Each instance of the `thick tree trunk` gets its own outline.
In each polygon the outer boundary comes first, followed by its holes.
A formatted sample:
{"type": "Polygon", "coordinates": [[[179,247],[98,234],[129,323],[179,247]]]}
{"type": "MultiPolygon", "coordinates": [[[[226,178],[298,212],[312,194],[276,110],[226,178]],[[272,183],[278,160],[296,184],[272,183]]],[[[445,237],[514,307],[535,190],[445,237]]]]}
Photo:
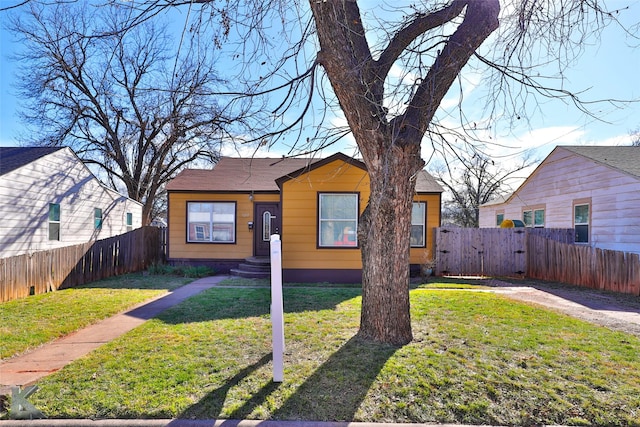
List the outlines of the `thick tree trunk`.
{"type": "Polygon", "coordinates": [[[368,169],[371,191],[369,203],[361,219],[358,232],[363,264],[363,295],[360,334],[365,339],[402,346],[412,340],[409,304],[409,263],[411,212],[415,183],[414,177],[424,164],[420,157],[420,143],[441,101],[464,65],[479,46],[498,25],[499,0],[452,0],[435,13],[416,14],[411,25],[406,25],[391,37],[388,45],[376,60],[370,51],[357,2],[352,0],[310,0],[320,46],[317,61],[324,67],[368,169]],[[445,25],[464,13],[464,19],[442,49],[438,51],[436,59],[416,89],[404,114],[391,118],[385,106],[384,82],[393,65],[405,49],[422,34],[436,27],[445,25]]]}
{"type": "Polygon", "coordinates": [[[396,146],[391,148],[394,154],[385,156],[376,163],[379,167],[369,168],[371,195],[368,205],[361,219],[359,230],[359,239],[362,251],[363,271],[363,291],[361,315],[360,335],[365,339],[397,345],[404,345],[412,340],[409,299],[409,264],[410,236],[412,201],[415,188],[415,180],[411,179],[423,164],[415,150],[403,150],[396,146]]]}

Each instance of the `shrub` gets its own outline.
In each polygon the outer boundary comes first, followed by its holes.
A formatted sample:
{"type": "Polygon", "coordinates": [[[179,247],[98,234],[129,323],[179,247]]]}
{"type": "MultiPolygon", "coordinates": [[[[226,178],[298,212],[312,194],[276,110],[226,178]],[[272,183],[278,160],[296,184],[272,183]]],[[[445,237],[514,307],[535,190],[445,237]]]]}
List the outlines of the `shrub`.
{"type": "Polygon", "coordinates": [[[198,278],[210,276],[215,274],[214,270],[206,266],[188,266],[184,268],[184,276],[190,278],[198,278]]]}
{"type": "Polygon", "coordinates": [[[180,266],[182,265],[175,266],[164,264],[152,264],[148,269],[148,273],[152,275],[168,275],[183,276],[189,278],[200,278],[210,276],[215,274],[215,270],[206,266],[180,266]]]}
{"type": "Polygon", "coordinates": [[[175,272],[175,268],[172,266],[165,264],[157,263],[155,263],[148,267],[148,273],[152,275],[172,275],[176,274],[175,272]]]}

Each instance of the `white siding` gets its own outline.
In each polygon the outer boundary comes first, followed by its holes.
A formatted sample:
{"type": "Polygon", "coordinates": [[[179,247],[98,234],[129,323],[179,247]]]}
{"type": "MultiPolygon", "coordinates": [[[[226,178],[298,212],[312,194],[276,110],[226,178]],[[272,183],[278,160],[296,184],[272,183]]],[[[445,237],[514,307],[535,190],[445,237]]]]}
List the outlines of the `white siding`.
{"type": "Polygon", "coordinates": [[[575,200],[586,199],[591,200],[590,244],[600,248],[640,253],[640,179],[600,164],[562,148],[558,147],[552,152],[506,203],[480,207],[480,227],[496,227],[496,212],[504,212],[506,219],[522,219],[522,211],[530,208],[545,207],[545,227],[550,228],[573,228],[573,204],[575,200]]]}
{"type": "Polygon", "coordinates": [[[142,219],[142,206],[138,203],[104,187],[68,147],[45,156],[29,164],[0,176],[0,257],[6,257],[80,243],[109,237],[127,232],[126,219],[127,213],[133,213],[133,228],[140,228],[142,219]],[[48,216],[50,203],[58,203],[60,207],[60,241],[49,241],[49,221],[48,216]],[[103,212],[103,227],[97,231],[94,226],[94,208],[100,208],[103,212]]]}

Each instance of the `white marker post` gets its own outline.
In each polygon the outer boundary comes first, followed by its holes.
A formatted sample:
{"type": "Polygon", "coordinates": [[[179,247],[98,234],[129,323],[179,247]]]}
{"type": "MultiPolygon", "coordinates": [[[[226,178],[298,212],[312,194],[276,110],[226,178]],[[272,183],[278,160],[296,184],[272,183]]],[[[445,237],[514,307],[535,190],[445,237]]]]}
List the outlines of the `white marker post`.
{"type": "Polygon", "coordinates": [[[282,283],[282,257],[280,236],[277,234],[272,234],[270,242],[271,268],[271,311],[272,333],[273,361],[273,382],[283,382],[283,366],[284,344],[284,325],[283,306],[282,283]]]}

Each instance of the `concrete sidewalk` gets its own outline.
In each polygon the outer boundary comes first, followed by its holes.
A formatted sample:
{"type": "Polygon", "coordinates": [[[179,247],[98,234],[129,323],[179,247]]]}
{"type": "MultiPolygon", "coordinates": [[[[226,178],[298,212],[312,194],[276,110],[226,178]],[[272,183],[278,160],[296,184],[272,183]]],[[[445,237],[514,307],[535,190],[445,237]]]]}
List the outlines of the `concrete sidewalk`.
{"type": "Polygon", "coordinates": [[[197,280],[166,294],[140,304],[126,312],[111,317],[47,344],[20,356],[0,361],[0,394],[10,394],[11,386],[21,386],[30,385],[42,378],[60,369],[104,344],[124,334],[159,314],[163,311],[205,290],[215,286],[228,276],[215,276],[197,280]]]}

